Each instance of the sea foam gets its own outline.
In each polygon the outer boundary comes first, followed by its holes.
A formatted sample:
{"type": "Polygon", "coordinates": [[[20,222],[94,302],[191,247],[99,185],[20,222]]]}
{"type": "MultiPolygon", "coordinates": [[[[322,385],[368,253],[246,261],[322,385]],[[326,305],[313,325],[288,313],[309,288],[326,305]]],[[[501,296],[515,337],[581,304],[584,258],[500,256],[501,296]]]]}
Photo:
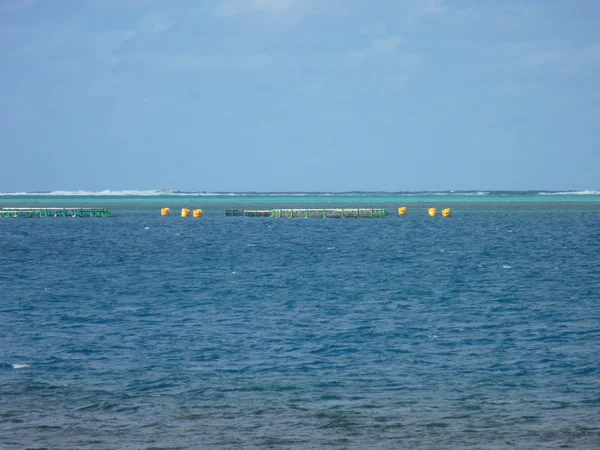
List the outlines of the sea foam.
{"type": "Polygon", "coordinates": [[[32,366],[28,364],[22,364],[16,363],[11,365],[13,369],[20,369],[29,368],[32,366]]]}

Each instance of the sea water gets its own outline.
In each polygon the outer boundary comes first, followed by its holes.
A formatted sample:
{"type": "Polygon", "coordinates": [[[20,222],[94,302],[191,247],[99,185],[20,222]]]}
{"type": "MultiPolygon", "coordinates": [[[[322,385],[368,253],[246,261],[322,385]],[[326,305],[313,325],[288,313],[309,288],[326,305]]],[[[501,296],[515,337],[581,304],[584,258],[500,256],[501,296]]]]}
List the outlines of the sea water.
{"type": "Polygon", "coordinates": [[[109,206],[115,214],[109,218],[0,219],[0,449],[42,449],[334,448],[339,449],[446,448],[600,448],[600,199],[597,194],[483,193],[477,194],[211,195],[196,194],[110,195],[81,194],[0,196],[0,206],[109,206]],[[370,219],[285,219],[224,217],[225,208],[364,207],[390,207],[390,217],[370,219]],[[204,208],[202,219],[177,217],[178,207],[204,208]],[[452,206],[452,218],[428,217],[426,208],[452,206]],[[397,206],[408,206],[408,216],[396,216],[397,206]],[[160,207],[172,207],[172,216],[160,217],[160,207]]]}

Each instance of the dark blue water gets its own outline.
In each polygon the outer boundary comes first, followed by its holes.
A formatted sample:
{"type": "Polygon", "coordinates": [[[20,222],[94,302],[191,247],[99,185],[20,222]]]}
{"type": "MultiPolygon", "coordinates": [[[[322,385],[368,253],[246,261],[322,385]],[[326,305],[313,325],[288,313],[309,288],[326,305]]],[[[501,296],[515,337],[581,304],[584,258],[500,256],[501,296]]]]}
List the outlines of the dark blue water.
{"type": "Polygon", "coordinates": [[[504,212],[470,210],[446,220],[420,214],[382,219],[309,220],[228,218],[215,214],[196,220],[176,217],[160,218],[157,213],[123,213],[107,219],[8,219],[0,221],[0,449],[349,448],[600,448],[600,211],[531,210],[504,212]]]}

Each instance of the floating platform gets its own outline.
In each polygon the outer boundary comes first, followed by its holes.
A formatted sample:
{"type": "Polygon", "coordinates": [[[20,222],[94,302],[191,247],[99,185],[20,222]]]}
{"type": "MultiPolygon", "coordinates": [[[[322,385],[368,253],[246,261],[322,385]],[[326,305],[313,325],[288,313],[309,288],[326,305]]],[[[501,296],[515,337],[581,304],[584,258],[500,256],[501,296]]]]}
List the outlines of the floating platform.
{"type": "Polygon", "coordinates": [[[378,209],[283,209],[261,210],[226,210],[224,215],[229,216],[259,217],[282,218],[377,218],[386,217],[388,213],[387,209],[376,208],[378,209]]]}
{"type": "Polygon", "coordinates": [[[5,218],[24,218],[47,217],[108,217],[112,215],[107,208],[69,208],[47,207],[45,208],[0,208],[0,217],[5,218]]]}

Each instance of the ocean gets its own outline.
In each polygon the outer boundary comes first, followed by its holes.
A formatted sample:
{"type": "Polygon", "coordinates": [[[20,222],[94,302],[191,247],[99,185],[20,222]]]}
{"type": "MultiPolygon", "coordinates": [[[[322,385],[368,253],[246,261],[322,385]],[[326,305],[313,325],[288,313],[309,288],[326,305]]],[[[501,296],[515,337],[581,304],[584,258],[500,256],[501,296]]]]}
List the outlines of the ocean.
{"type": "Polygon", "coordinates": [[[0,218],[0,449],[312,449],[467,449],[600,449],[600,192],[281,193],[193,193],[172,191],[0,193],[0,207],[110,207],[112,218],[0,218]],[[388,218],[304,219],[225,217],[225,209],[332,208],[389,208],[388,218]],[[200,219],[178,217],[182,207],[204,209],[200,219]],[[428,207],[452,208],[452,217],[428,217],[428,207]],[[162,207],[171,207],[171,216],[160,217],[162,207]],[[396,214],[399,206],[408,206],[406,217],[396,214]]]}

